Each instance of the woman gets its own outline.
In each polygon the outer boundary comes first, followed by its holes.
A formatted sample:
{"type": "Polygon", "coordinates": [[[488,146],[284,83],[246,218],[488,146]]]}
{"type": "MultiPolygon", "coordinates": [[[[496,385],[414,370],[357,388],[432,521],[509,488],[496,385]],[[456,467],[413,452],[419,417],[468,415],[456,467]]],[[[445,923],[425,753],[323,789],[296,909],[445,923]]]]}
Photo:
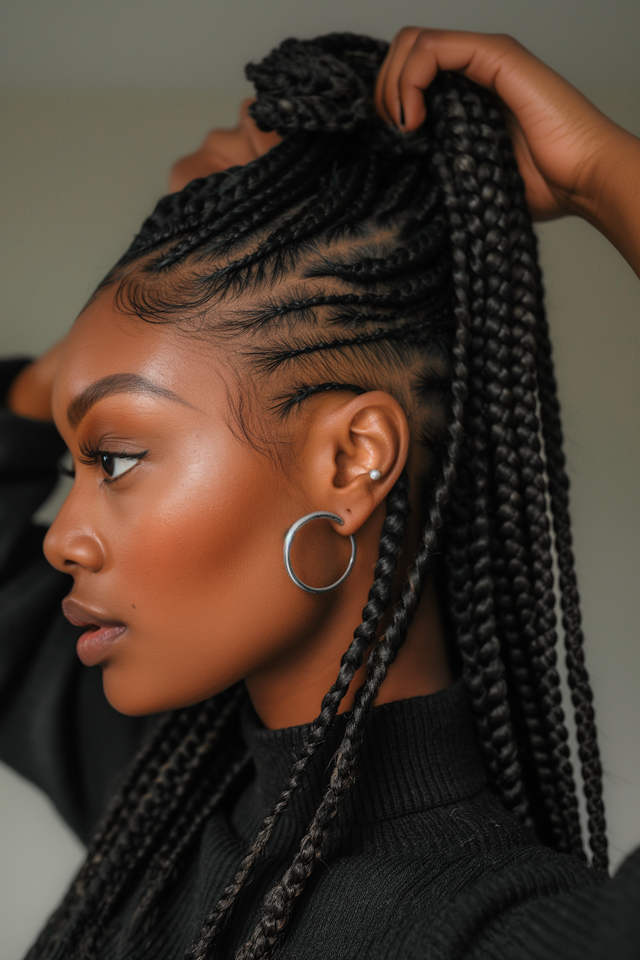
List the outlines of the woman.
{"type": "MultiPolygon", "coordinates": [[[[530,219],[577,211],[599,226],[637,268],[640,243],[628,183],[640,160],[638,141],[606,119],[568,85],[511,40],[409,29],[387,46],[362,38],[335,35],[307,43],[289,41],[249,72],[259,95],[236,132],[215,135],[173,171],[179,192],[163,200],[96,293],[61,346],[34,366],[6,371],[9,407],[24,418],[53,417],[74,458],[75,486],[44,542],[48,561],[75,581],[62,609],[79,629],[78,653],[85,666],[100,665],[107,701],[128,718],[168,711],[126,773],[72,889],[31,952],[33,957],[267,957],[396,957],[575,956],[596,950],[611,908],[628,915],[595,956],[633,948],[633,900],[624,886],[638,874],[637,856],[608,884],[601,778],[590,689],[583,660],[557,402],[530,219]],[[570,681],[575,706],[593,866],[586,863],[555,660],[555,603],[547,496],[553,513],[570,681]],[[506,106],[515,159],[495,100],[459,76],[435,73],[451,69],[495,90],[506,106]]],[[[19,689],[1,730],[5,756],[46,786],[78,830],[87,835],[141,734],[141,722],[108,712],[91,673],[79,674],[69,655],[69,633],[54,612],[69,583],[36,560],[27,518],[47,490],[58,445],[52,427],[5,415],[8,527],[4,542],[12,604],[6,618],[7,669],[19,689]],[[11,471],[31,481],[10,487],[11,471]],[[46,732],[32,743],[34,722],[46,732]]]]}

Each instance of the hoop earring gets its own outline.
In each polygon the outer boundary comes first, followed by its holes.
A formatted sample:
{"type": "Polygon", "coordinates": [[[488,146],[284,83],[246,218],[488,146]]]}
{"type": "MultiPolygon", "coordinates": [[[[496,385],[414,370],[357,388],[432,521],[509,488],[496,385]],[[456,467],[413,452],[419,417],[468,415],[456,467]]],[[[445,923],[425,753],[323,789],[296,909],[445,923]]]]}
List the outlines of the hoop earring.
{"type": "Polygon", "coordinates": [[[317,594],[331,591],[343,583],[350,573],[354,565],[356,557],[356,543],[354,535],[350,535],[351,549],[351,556],[346,570],[338,580],[328,586],[320,587],[313,587],[306,584],[298,578],[292,568],[290,554],[292,543],[298,531],[307,523],[315,519],[329,519],[342,525],[344,521],[338,516],[331,513],[318,511],[304,516],[295,522],[288,530],[285,536],[283,555],[285,570],[295,585],[307,592],[317,594]]]}

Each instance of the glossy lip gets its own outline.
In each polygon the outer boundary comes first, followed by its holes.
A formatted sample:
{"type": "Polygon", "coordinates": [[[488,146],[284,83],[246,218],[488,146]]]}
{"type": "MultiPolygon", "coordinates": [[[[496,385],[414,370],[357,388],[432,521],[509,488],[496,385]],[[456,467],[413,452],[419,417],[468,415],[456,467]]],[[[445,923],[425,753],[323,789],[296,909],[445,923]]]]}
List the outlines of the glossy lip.
{"type": "Polygon", "coordinates": [[[79,658],[85,666],[94,666],[103,660],[109,649],[118,638],[127,630],[127,626],[120,621],[109,619],[82,605],[75,598],[67,597],[62,602],[63,614],[69,622],[76,626],[89,628],[78,639],[76,649],[79,658]]]}

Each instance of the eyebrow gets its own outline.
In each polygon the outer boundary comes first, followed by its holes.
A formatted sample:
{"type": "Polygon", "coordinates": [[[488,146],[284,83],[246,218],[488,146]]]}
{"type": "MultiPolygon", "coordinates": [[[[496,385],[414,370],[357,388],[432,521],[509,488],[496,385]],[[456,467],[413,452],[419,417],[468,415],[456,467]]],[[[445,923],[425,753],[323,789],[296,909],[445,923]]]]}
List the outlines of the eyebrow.
{"type": "Polygon", "coordinates": [[[70,402],[67,411],[67,418],[70,425],[75,429],[94,405],[101,400],[110,395],[126,393],[141,394],[154,396],[180,403],[191,407],[189,403],[171,390],[137,374],[129,373],[119,373],[107,376],[89,385],[70,402]]]}

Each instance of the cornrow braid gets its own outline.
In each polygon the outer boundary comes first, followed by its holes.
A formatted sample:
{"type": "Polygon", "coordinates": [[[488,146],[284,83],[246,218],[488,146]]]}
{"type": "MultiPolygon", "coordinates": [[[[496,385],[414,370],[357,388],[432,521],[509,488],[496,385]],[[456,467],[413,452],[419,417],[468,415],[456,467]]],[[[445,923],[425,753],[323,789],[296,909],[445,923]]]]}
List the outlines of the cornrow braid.
{"type": "Polygon", "coordinates": [[[282,364],[321,351],[332,351],[355,347],[360,347],[380,341],[400,340],[403,344],[413,343],[428,344],[439,339],[439,330],[437,322],[433,325],[426,321],[422,323],[407,324],[393,329],[379,328],[347,338],[334,338],[330,340],[308,342],[296,347],[287,347],[283,345],[282,349],[257,350],[249,352],[257,368],[270,374],[276,371],[282,364]]]}
{"type": "Polygon", "coordinates": [[[202,237],[206,237],[210,218],[217,214],[223,227],[227,225],[223,217],[226,213],[230,223],[237,204],[236,196],[245,197],[245,206],[240,208],[241,215],[249,210],[252,191],[266,188],[273,199],[284,196],[277,188],[283,177],[290,181],[297,180],[293,171],[303,162],[305,171],[318,163],[317,153],[309,155],[307,142],[297,140],[284,142],[249,166],[233,168],[207,178],[195,179],[180,192],[167,195],[159,202],[151,215],[146,219],[133,243],[116,265],[116,269],[120,266],[133,262],[159,245],[193,231],[201,231],[202,237]]]}
{"type": "MultiPolygon", "coordinates": [[[[417,473],[421,537],[416,554],[397,569],[409,511],[408,476],[403,473],[389,495],[378,560],[362,619],[282,789],[225,889],[197,932],[184,960],[203,960],[235,950],[236,960],[264,960],[276,950],[322,855],[353,781],[373,704],[402,645],[430,576],[442,565],[459,659],[491,788],[508,809],[555,849],[583,856],[580,821],[556,660],[554,545],[558,566],[565,645],[594,866],[607,867],[602,781],[589,683],[584,661],[558,404],[534,238],[523,189],[501,114],[492,97],[458,75],[441,73],[427,92],[427,123],[406,137],[376,118],[371,95],[387,45],[358,36],[334,34],[314,41],[288,41],[250,71],[259,92],[251,110],[261,129],[277,129],[283,142],[248,166],[214,174],[161,201],[107,279],[120,309],[146,322],[179,324],[186,333],[216,341],[237,378],[241,406],[249,389],[255,421],[282,428],[324,392],[385,390],[404,407],[413,432],[409,466],[417,473]],[[257,920],[245,944],[228,944],[243,892],[257,873],[277,824],[300,789],[365,658],[367,667],[325,787],[293,857],[258,906],[257,920]]],[[[125,898],[137,883],[141,892],[127,934],[151,925],[206,821],[237,795],[251,772],[238,717],[247,696],[240,687],[165,719],[132,767],[72,888],[29,955],[30,960],[84,959],[96,953],[125,898]]]]}
{"type": "MultiPolygon", "coordinates": [[[[314,308],[325,306],[341,306],[343,310],[334,312],[326,318],[328,322],[340,324],[372,321],[395,323],[412,307],[424,307],[425,303],[436,305],[446,296],[446,305],[450,298],[441,290],[444,271],[436,269],[423,280],[423,288],[418,291],[396,291],[378,296],[371,294],[358,295],[354,294],[340,294],[293,298],[286,303],[267,303],[258,309],[241,311],[237,317],[224,323],[224,329],[237,330],[259,329],[267,326],[275,320],[280,320],[296,313],[304,313],[306,320],[314,319],[314,308]],[[375,313],[366,312],[361,308],[375,308],[375,313]],[[380,312],[381,307],[394,312],[386,314],[380,312]],[[431,288],[435,291],[431,298],[427,291],[431,288]]],[[[441,303],[444,311],[445,303],[441,303]]]]}

